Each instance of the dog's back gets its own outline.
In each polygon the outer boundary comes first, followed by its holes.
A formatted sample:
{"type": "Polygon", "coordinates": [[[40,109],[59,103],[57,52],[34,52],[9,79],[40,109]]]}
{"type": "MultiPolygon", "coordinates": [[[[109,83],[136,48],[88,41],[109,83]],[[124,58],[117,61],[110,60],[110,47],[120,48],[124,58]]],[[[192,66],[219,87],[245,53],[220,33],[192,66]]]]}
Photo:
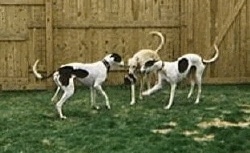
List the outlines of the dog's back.
{"type": "Polygon", "coordinates": [[[133,58],[136,59],[137,59],[138,64],[141,66],[146,62],[150,60],[160,60],[160,58],[158,54],[153,50],[148,49],[144,49],[142,50],[141,50],[134,55],[133,58]]]}
{"type": "Polygon", "coordinates": [[[64,65],[63,66],[63,67],[68,66],[70,66],[74,68],[75,69],[83,70],[89,73],[88,74],[86,77],[77,77],[77,81],[78,80],[82,83],[87,86],[92,86],[96,80],[97,79],[103,79],[99,81],[103,82],[106,80],[107,76],[107,73],[105,69],[105,65],[100,61],[93,63],[85,63],[87,64],[81,63],[71,63],[64,65]]]}

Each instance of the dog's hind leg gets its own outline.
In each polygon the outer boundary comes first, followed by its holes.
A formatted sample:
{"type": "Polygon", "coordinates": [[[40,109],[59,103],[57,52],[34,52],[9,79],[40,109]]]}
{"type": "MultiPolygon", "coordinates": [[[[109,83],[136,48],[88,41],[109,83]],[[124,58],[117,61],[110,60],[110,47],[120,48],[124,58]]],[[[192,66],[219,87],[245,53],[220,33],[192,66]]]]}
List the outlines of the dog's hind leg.
{"type": "Polygon", "coordinates": [[[196,81],[198,86],[198,90],[197,97],[195,103],[196,104],[198,104],[200,100],[201,91],[202,89],[201,90],[202,82],[202,76],[205,66],[204,67],[199,70],[199,72],[197,69],[196,76],[196,81]]]}
{"type": "Polygon", "coordinates": [[[197,76],[197,80],[198,90],[197,97],[195,103],[196,104],[198,104],[200,100],[201,90],[201,76],[199,79],[197,76]]]}
{"type": "Polygon", "coordinates": [[[57,96],[60,90],[60,87],[58,86],[56,91],[54,95],[51,99],[52,103],[53,102],[57,100],[57,96]]]}
{"type": "Polygon", "coordinates": [[[70,79],[69,81],[69,85],[67,86],[62,86],[62,88],[64,91],[64,92],[61,98],[56,104],[56,108],[58,112],[61,119],[66,119],[66,116],[63,115],[62,110],[62,106],[68,98],[72,96],[74,93],[74,87],[73,78],[68,78],[70,79]]]}
{"type": "Polygon", "coordinates": [[[190,69],[189,75],[190,79],[190,90],[187,98],[190,98],[192,96],[194,89],[196,78],[196,67],[194,66],[193,65],[190,69]]]}
{"type": "Polygon", "coordinates": [[[105,97],[105,100],[107,109],[111,109],[108,96],[107,95],[103,89],[102,89],[101,85],[96,85],[95,88],[97,90],[105,97]]]}
{"type": "Polygon", "coordinates": [[[188,96],[189,99],[192,95],[194,90],[195,83],[195,80],[192,79],[190,82],[190,90],[188,96]]]}
{"type": "Polygon", "coordinates": [[[54,81],[57,86],[57,89],[54,95],[51,99],[52,102],[57,101],[57,99],[58,101],[57,96],[61,88],[61,84],[59,80],[60,75],[59,74],[57,71],[55,74],[54,72],[53,79],[54,81]]]}
{"type": "Polygon", "coordinates": [[[130,105],[134,105],[136,101],[135,98],[135,84],[132,84],[131,87],[131,100],[130,105]]]}

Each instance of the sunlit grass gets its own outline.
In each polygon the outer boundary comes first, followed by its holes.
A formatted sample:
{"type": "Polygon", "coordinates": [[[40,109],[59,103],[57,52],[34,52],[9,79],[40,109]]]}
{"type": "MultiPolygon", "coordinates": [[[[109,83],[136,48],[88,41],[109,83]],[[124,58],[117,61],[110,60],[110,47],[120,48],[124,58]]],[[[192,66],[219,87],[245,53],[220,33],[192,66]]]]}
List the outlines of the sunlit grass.
{"type": "Polygon", "coordinates": [[[206,86],[204,85],[200,104],[194,105],[195,95],[190,99],[186,99],[188,92],[188,87],[181,87],[177,90],[172,108],[168,110],[163,109],[169,97],[169,90],[167,88],[139,102],[134,106],[129,106],[129,87],[125,86],[115,86],[105,87],[105,90],[109,96],[111,105],[111,110],[106,110],[104,101],[102,97],[98,96],[97,100],[102,109],[98,111],[91,109],[89,101],[89,90],[85,88],[78,88],[75,94],[63,107],[64,113],[68,118],[64,120],[59,119],[55,109],[55,103],[50,102],[53,92],[47,91],[0,92],[0,110],[1,114],[0,119],[0,152],[61,152],[104,153],[119,152],[126,153],[179,152],[191,153],[202,152],[219,152],[223,153],[228,152],[250,152],[250,130],[248,125],[250,121],[249,113],[250,107],[250,85],[222,86],[206,86]],[[208,126],[199,126],[202,124],[208,126]],[[242,124],[247,126],[240,126],[242,124]]]}

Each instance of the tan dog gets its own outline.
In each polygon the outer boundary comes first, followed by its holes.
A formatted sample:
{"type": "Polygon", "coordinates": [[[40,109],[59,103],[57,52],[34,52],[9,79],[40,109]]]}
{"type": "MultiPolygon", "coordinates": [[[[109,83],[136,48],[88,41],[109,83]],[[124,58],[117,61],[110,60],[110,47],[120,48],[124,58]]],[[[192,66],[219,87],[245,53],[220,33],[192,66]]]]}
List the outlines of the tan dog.
{"type": "MultiPolygon", "coordinates": [[[[160,60],[160,58],[158,54],[158,51],[162,49],[162,47],[164,44],[164,39],[163,34],[157,31],[153,31],[149,33],[159,36],[161,40],[161,42],[157,49],[156,50],[146,49],[139,50],[138,52],[133,55],[133,57],[128,60],[129,72],[129,74],[125,76],[124,80],[126,84],[131,84],[131,100],[130,105],[136,104],[135,103],[135,86],[136,78],[137,78],[135,74],[136,74],[137,70],[140,70],[140,67],[145,64],[145,62],[149,61],[150,60],[156,60],[156,61],[160,60]]],[[[149,90],[150,86],[150,82],[148,74],[143,74],[143,75],[139,72],[138,74],[140,75],[139,80],[140,78],[140,87],[139,98],[142,99],[142,93],[144,86],[145,82],[147,82],[147,87],[149,90]]]]}

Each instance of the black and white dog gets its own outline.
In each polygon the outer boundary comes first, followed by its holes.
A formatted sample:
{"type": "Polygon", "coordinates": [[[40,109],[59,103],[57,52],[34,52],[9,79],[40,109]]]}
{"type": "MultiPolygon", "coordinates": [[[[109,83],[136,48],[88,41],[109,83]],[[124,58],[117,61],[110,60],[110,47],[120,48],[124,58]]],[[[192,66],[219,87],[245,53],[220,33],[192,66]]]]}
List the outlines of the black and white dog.
{"type": "Polygon", "coordinates": [[[147,96],[157,91],[162,88],[163,82],[166,81],[170,83],[171,87],[170,96],[168,105],[163,108],[168,109],[170,109],[171,105],[172,105],[176,87],[178,82],[179,82],[185,78],[190,74],[193,78],[191,78],[191,87],[190,91],[188,95],[188,98],[190,98],[193,92],[195,83],[197,83],[198,87],[198,92],[195,104],[199,103],[201,91],[202,77],[206,64],[211,63],[217,60],[219,53],[218,47],[215,44],[214,47],[216,51],[215,55],[211,59],[207,60],[204,59],[200,56],[196,54],[186,54],[180,57],[179,57],[177,61],[171,62],[157,61],[151,60],[145,63],[141,68],[141,72],[144,73],[148,73],[152,71],[157,71],[158,73],[158,82],[155,86],[148,90],[143,92],[142,94],[143,96],[147,96]]]}
{"type": "Polygon", "coordinates": [[[102,61],[98,61],[94,63],[70,63],[63,65],[59,68],[53,73],[47,76],[43,76],[39,73],[37,71],[37,67],[39,60],[36,61],[33,66],[33,72],[37,78],[42,79],[46,79],[53,76],[54,81],[57,85],[57,89],[52,99],[50,100],[54,101],[57,99],[57,95],[61,88],[64,92],[61,98],[56,104],[56,108],[59,114],[61,119],[66,119],[66,116],[63,115],[62,110],[62,106],[68,98],[72,96],[74,92],[74,78],[75,78],[85,85],[89,87],[90,87],[91,93],[91,104],[93,108],[99,109],[99,108],[96,104],[96,90],[100,92],[105,98],[107,108],[110,109],[109,99],[107,95],[102,88],[102,83],[106,80],[107,76],[107,74],[112,66],[124,66],[124,63],[120,55],[114,53],[112,54],[106,55],[102,61]]]}

